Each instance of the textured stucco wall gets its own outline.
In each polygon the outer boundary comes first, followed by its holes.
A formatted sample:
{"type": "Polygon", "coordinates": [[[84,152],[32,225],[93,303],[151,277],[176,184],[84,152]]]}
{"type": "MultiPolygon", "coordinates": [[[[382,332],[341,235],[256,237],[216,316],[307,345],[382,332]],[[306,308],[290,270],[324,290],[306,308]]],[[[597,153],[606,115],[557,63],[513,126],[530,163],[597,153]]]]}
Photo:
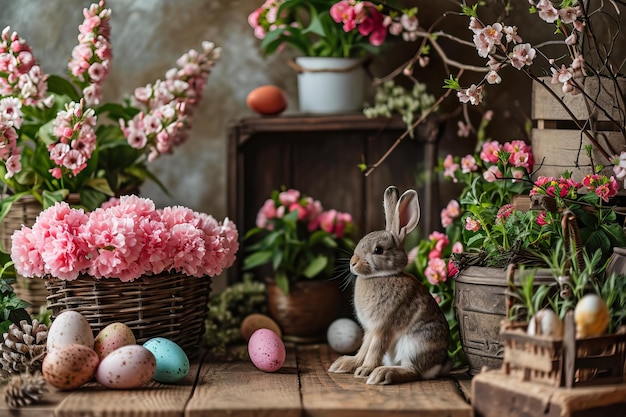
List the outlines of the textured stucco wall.
{"type": "MultiPolygon", "coordinates": [[[[200,48],[201,40],[211,40],[224,49],[221,57],[209,78],[204,98],[194,117],[188,141],[171,155],[164,156],[152,164],[151,168],[170,190],[171,196],[164,195],[154,183],[148,183],[141,190],[142,195],[154,199],[158,206],[180,204],[223,218],[226,214],[226,165],[227,131],[228,123],[234,119],[251,113],[245,105],[246,94],[253,88],[264,83],[276,83],[291,92],[295,90],[295,78],[286,75],[292,71],[282,63],[283,57],[266,59],[261,56],[247,24],[247,14],[257,6],[258,0],[145,0],[139,1],[111,0],[106,3],[112,10],[111,24],[112,28],[113,59],[111,73],[104,86],[106,101],[120,101],[137,87],[142,86],[164,76],[165,71],[173,66],[177,58],[191,48],[200,48]]],[[[82,9],[89,6],[91,1],[69,0],[1,0],[0,5],[0,27],[10,26],[29,42],[44,72],[63,75],[78,33],[77,27],[83,21],[82,9]]]]}
{"type": "MultiPolygon", "coordinates": [[[[191,48],[199,48],[202,40],[212,41],[223,48],[222,55],[209,78],[204,98],[196,112],[188,140],[171,155],[166,155],[150,165],[152,170],[170,191],[171,195],[166,195],[153,183],[147,183],[141,190],[142,196],[150,197],[160,206],[179,204],[211,214],[220,219],[226,216],[226,188],[227,132],[229,122],[239,117],[252,114],[245,104],[246,94],[257,86],[269,83],[279,85],[288,91],[291,108],[296,86],[292,71],[285,64],[286,56],[264,58],[260,53],[247,22],[247,14],[260,4],[259,0],[110,0],[105,3],[112,11],[111,21],[113,52],[112,71],[104,86],[105,101],[119,102],[136,88],[163,77],[165,72],[174,65],[177,58],[191,48]]],[[[83,20],[82,10],[93,2],[80,0],[0,0],[0,29],[8,25],[29,42],[40,65],[46,73],[65,75],[66,66],[77,40],[78,26],[83,20]]]]}

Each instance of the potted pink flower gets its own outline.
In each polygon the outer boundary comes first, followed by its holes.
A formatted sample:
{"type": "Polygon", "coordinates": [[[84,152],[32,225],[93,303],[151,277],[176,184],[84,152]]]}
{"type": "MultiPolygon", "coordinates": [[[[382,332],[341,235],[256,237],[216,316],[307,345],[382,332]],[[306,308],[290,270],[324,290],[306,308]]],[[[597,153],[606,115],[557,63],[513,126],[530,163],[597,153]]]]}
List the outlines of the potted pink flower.
{"type": "Polygon", "coordinates": [[[273,276],[279,286],[285,293],[289,293],[290,282],[305,279],[328,279],[334,277],[337,258],[342,252],[348,256],[354,245],[350,235],[355,231],[351,215],[333,209],[324,211],[321,202],[294,189],[282,190],[274,190],[270,199],[266,200],[258,213],[256,222],[257,226],[246,234],[246,239],[251,243],[246,246],[247,255],[244,260],[244,269],[249,270],[264,265],[271,265],[273,276]]]}

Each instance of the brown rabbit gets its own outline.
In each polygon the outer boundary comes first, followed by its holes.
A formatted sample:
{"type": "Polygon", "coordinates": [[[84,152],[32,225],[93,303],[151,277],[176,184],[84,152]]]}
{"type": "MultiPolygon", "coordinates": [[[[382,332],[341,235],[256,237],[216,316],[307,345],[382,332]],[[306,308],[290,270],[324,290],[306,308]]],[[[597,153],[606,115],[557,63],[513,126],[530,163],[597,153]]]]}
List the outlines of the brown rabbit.
{"type": "Polygon", "coordinates": [[[415,276],[404,272],[408,260],[404,245],[405,236],[417,226],[420,216],[420,210],[417,193],[413,190],[408,190],[399,198],[399,190],[391,185],[385,190],[384,203],[386,230],[372,232],[363,237],[356,247],[350,262],[350,270],[356,277],[354,293],[354,303],[357,317],[364,329],[363,343],[355,356],[341,356],[330,367],[328,372],[341,373],[353,373],[357,377],[368,377],[367,384],[387,384],[422,379],[430,379],[449,371],[451,365],[447,353],[450,337],[448,324],[441,310],[428,290],[415,276]]]}

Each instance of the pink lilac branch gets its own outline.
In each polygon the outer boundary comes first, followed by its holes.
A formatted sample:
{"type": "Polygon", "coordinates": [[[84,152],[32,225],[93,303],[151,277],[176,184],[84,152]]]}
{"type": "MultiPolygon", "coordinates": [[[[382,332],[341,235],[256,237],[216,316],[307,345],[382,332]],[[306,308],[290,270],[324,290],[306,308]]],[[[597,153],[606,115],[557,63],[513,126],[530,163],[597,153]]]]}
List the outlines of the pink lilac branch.
{"type": "Polygon", "coordinates": [[[79,27],[78,43],[72,51],[72,58],[68,64],[68,70],[70,75],[81,88],[87,105],[99,105],[102,98],[101,85],[109,74],[112,55],[112,48],[110,40],[110,21],[111,9],[104,9],[105,1],[101,0],[98,4],[92,4],[89,9],[83,9],[84,21],[79,27]]]}
{"type": "Polygon", "coordinates": [[[134,94],[131,98],[131,105],[144,109],[129,121],[120,121],[122,130],[130,145],[137,149],[148,149],[148,160],[152,161],[158,158],[161,154],[172,153],[174,148],[185,141],[187,136],[187,130],[190,126],[189,121],[195,107],[202,97],[202,92],[212,68],[220,57],[221,49],[210,42],[204,41],[202,45],[202,53],[192,49],[177,60],[177,67],[167,71],[164,81],[158,79],[154,85],[150,84],[136,89],[134,94]]]}

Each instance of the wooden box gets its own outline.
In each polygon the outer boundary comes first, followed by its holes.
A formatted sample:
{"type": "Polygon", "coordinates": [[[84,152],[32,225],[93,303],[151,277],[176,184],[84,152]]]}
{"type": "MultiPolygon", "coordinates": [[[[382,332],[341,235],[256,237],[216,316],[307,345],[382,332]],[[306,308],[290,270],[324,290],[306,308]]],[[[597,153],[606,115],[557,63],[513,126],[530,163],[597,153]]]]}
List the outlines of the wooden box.
{"type": "MultiPolygon", "coordinates": [[[[439,217],[437,212],[438,198],[436,191],[434,169],[437,162],[437,126],[426,125],[415,131],[415,139],[407,137],[372,174],[366,177],[357,165],[363,163],[370,165],[378,161],[405,131],[405,126],[400,119],[369,119],[359,113],[351,114],[319,116],[294,115],[281,117],[253,117],[236,120],[230,127],[229,136],[228,183],[228,216],[234,220],[242,234],[255,226],[257,212],[272,191],[281,187],[295,188],[321,201],[326,210],[331,208],[351,213],[356,224],[358,238],[371,230],[384,228],[383,193],[386,186],[395,185],[402,190],[413,188],[418,191],[422,213],[419,229],[427,233],[437,227],[439,217]]],[[[231,280],[238,274],[236,265],[231,270],[231,280]]]]}
{"type": "Polygon", "coordinates": [[[620,328],[615,334],[576,339],[575,334],[575,325],[572,311],[566,315],[563,339],[556,339],[546,336],[532,336],[527,334],[525,323],[504,322],[500,334],[504,344],[503,372],[507,375],[516,376],[519,380],[568,388],[590,385],[602,385],[624,383],[624,371],[626,352],[626,329],[620,328]]]}
{"type": "Polygon", "coordinates": [[[472,395],[471,400],[475,417],[596,417],[600,416],[609,417],[624,417],[626,413],[626,384],[620,384],[597,386],[589,386],[572,389],[556,387],[534,382],[521,381],[515,376],[507,375],[501,370],[489,370],[475,376],[472,381],[472,395]]]}

